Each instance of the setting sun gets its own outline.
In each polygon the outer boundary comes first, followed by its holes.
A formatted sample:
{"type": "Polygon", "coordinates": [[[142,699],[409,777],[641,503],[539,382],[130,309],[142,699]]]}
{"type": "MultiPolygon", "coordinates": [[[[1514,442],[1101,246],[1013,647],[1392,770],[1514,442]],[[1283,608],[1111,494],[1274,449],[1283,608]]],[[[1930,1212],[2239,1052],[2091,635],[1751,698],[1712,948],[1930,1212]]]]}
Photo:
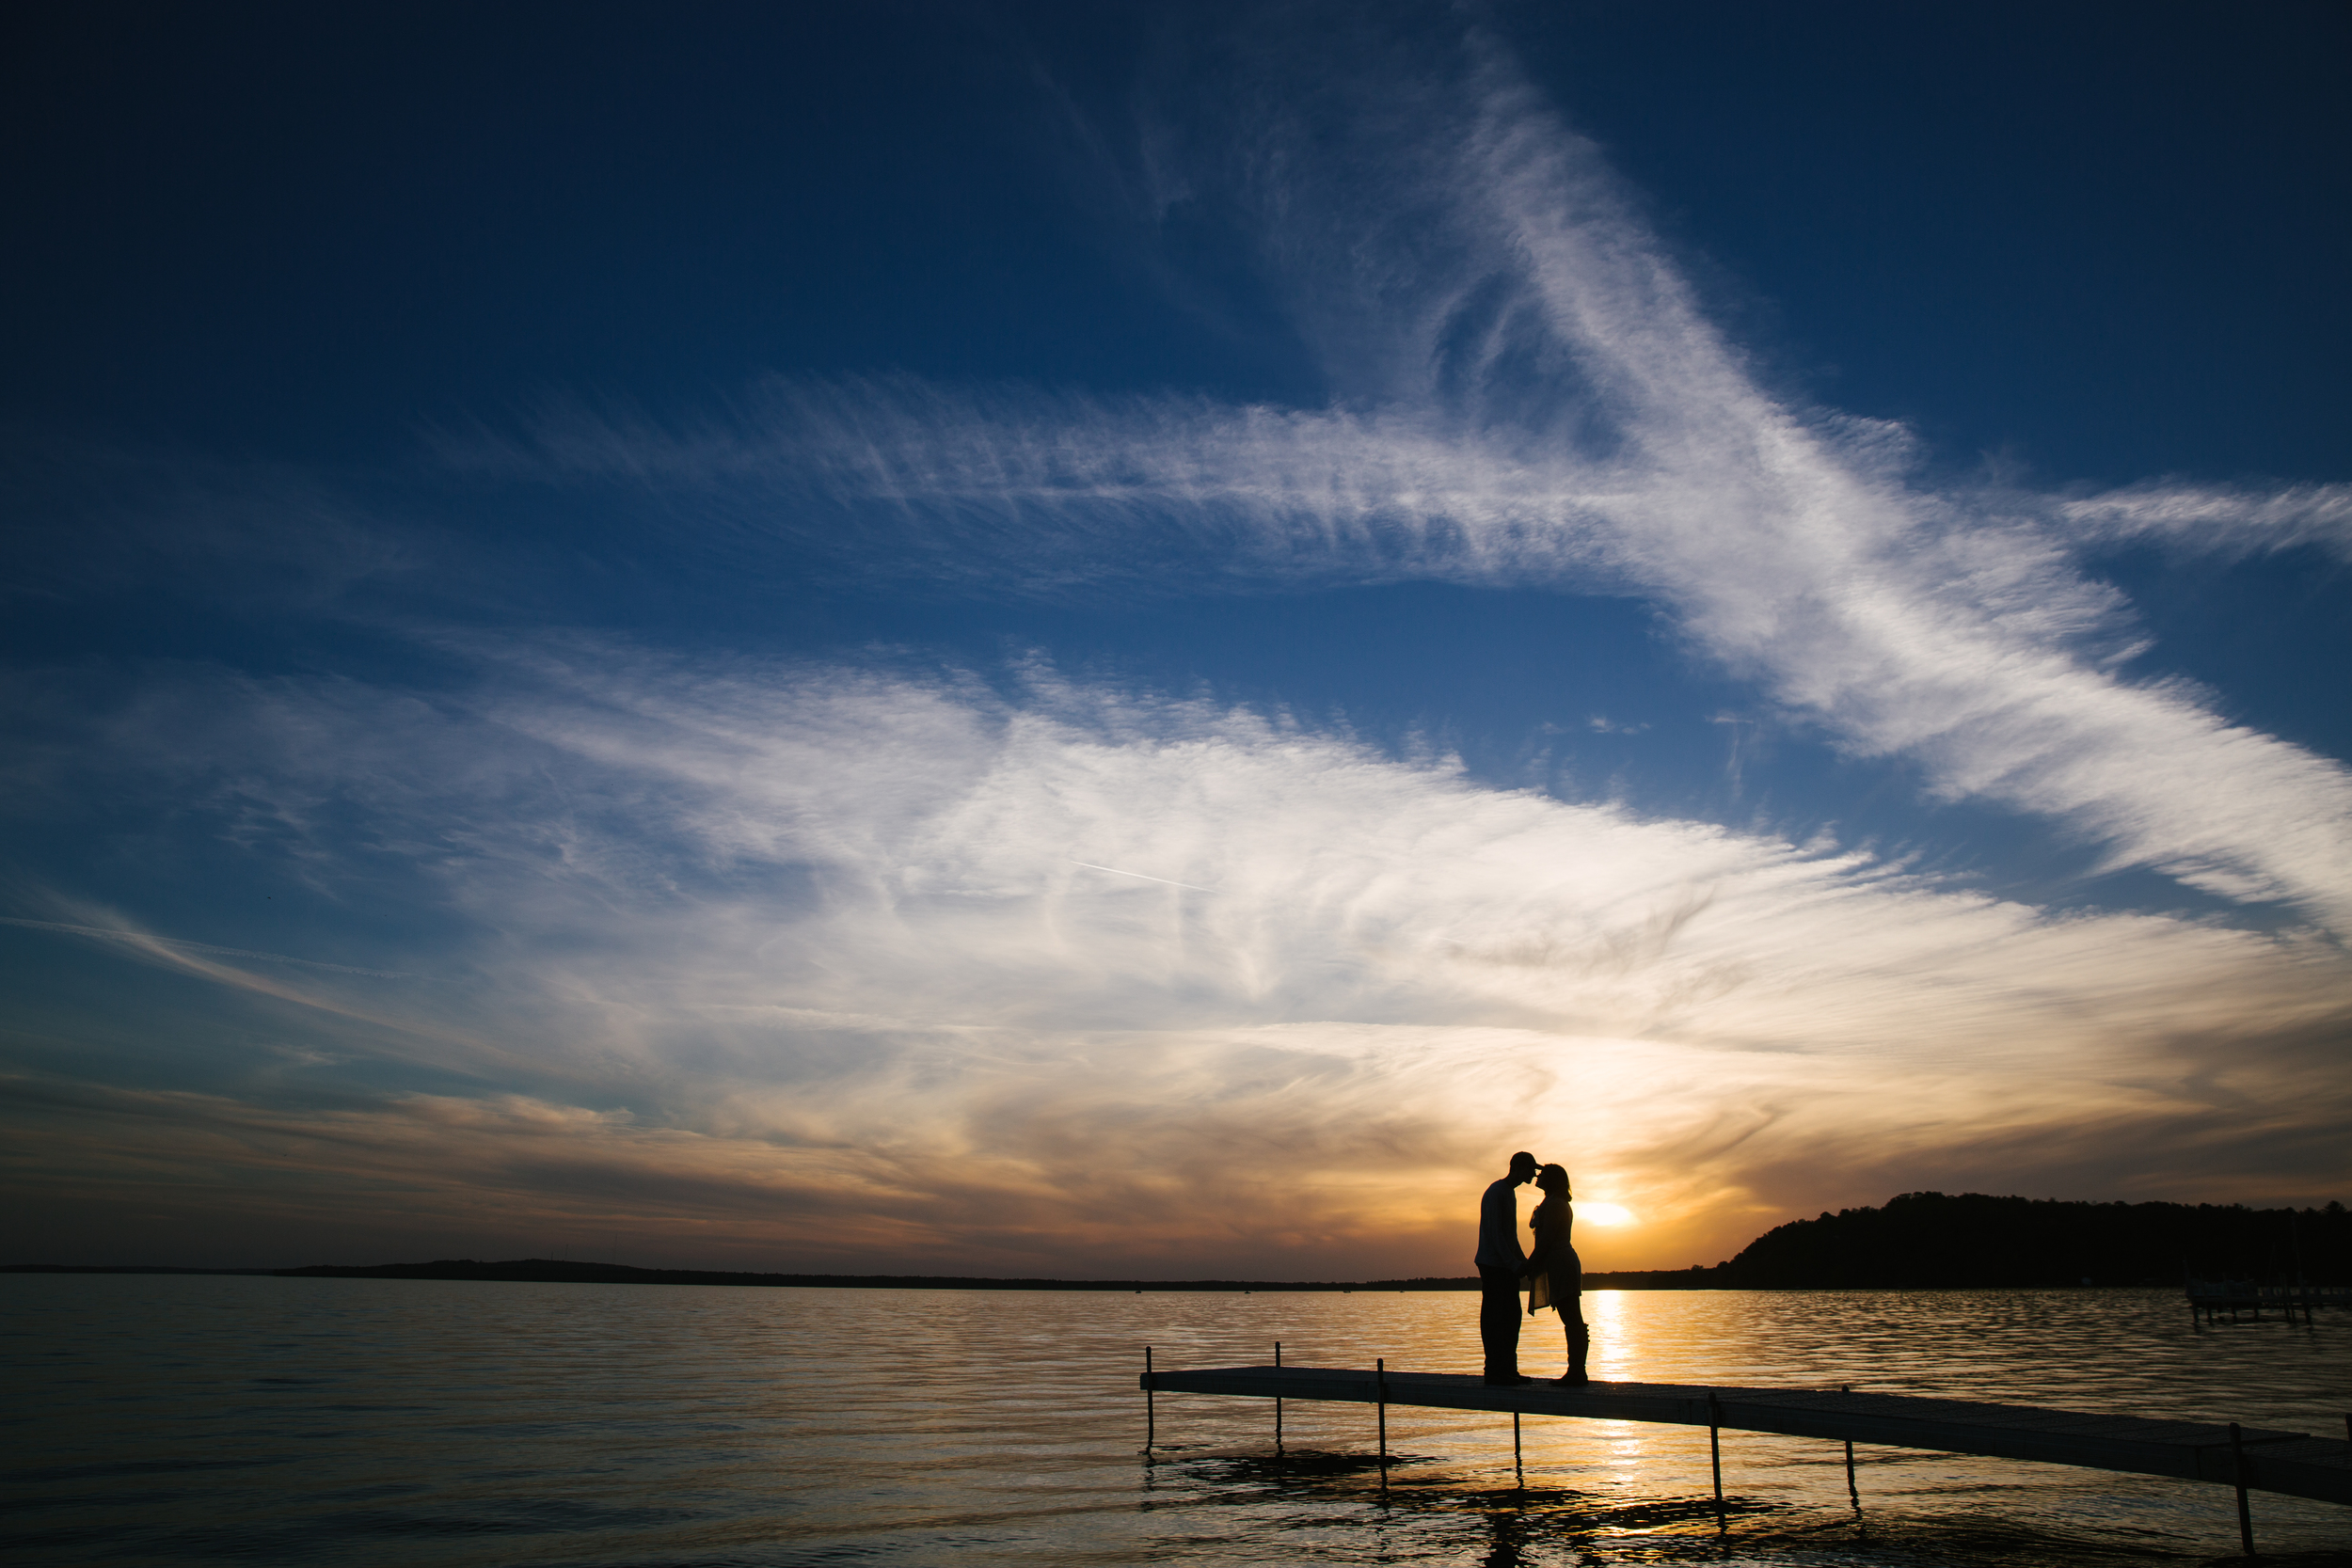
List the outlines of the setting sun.
{"type": "Polygon", "coordinates": [[[1577,1218],[1587,1224],[1602,1227],[1622,1227],[1636,1223],[1635,1216],[1622,1206],[1607,1203],[1581,1203],[1576,1206],[1577,1218]]]}

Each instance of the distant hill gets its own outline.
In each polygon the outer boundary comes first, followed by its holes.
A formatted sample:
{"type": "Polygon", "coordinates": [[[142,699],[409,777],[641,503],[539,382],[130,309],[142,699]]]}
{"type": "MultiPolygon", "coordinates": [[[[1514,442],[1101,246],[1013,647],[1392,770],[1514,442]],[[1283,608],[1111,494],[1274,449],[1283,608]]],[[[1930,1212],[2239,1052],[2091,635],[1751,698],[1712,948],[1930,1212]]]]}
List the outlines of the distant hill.
{"type": "Polygon", "coordinates": [[[2352,1284],[2352,1216],[2340,1202],[2300,1211],[2168,1203],[2101,1203],[1921,1192],[1897,1196],[1881,1208],[1852,1208],[1779,1226],[1713,1267],[1588,1276],[1587,1287],[1750,1289],[2052,1287],[2092,1284],[2179,1285],[2185,1276],[2294,1281],[2298,1274],[2312,1283],[2352,1284]]]}
{"type": "Polygon", "coordinates": [[[1374,1281],[1315,1282],[1246,1280],[1071,1280],[1043,1277],[927,1276],[832,1274],[794,1274],[655,1269],[549,1259],[531,1259],[487,1262],[458,1259],[426,1263],[363,1266],[321,1265],[270,1272],[281,1277],[387,1278],[855,1288],[1122,1291],[1375,1291],[1475,1289],[1476,1279],[1429,1278],[1374,1281]]]}
{"type": "Polygon", "coordinates": [[[319,1265],[276,1270],[98,1265],[0,1264],[0,1274],[231,1275],[294,1278],[342,1278],[771,1287],[1104,1291],[1316,1291],[1339,1293],[1476,1290],[1477,1277],[1431,1277],[1365,1281],[1169,1280],[810,1274],[663,1269],[548,1259],[485,1261],[468,1259],[375,1265],[319,1265]]]}
{"type": "MultiPolygon", "coordinates": [[[[2337,1201],[2323,1209],[2255,1210],[2240,1206],[2099,1203],[1922,1192],[1897,1196],[1881,1208],[1849,1209],[1775,1227],[1724,1263],[1680,1270],[1587,1273],[1586,1290],[2027,1288],[2095,1285],[2179,1285],[2185,1276],[2352,1285],[2352,1213],[2337,1201]]],[[[1475,1276],[1356,1281],[1107,1280],[700,1271],[535,1259],[497,1261],[460,1259],[365,1266],[321,1265],[283,1270],[210,1270],[29,1264],[0,1265],[0,1273],[236,1274],[300,1277],[800,1287],[1122,1291],[1374,1291],[1476,1290],[1475,1276]]]]}

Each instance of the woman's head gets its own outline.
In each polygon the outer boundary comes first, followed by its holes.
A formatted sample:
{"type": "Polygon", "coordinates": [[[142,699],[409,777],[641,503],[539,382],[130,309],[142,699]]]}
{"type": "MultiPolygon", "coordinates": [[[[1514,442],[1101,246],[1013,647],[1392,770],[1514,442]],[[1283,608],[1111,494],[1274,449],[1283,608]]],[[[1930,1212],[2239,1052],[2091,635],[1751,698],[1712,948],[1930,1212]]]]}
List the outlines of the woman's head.
{"type": "Polygon", "coordinates": [[[1556,1164],[1541,1165],[1535,1179],[1536,1185],[1544,1192],[1564,1196],[1569,1196],[1569,1180],[1564,1167],[1556,1164]]]}

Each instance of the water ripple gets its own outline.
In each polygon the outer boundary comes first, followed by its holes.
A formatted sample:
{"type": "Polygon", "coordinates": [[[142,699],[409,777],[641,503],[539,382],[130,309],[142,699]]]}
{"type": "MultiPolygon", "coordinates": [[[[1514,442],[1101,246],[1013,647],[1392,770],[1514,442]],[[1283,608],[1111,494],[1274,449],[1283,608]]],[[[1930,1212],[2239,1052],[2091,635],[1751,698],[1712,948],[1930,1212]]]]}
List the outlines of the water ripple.
{"type": "MultiPolygon", "coordinates": [[[[0,1539],[48,1562],[571,1564],[743,1568],[846,1563],[1413,1562],[1521,1568],[1576,1563],[1942,1564],[1993,1560],[2057,1568],[2209,1561],[2235,1551],[2234,1512],[2226,1488],[1905,1450],[1858,1448],[1864,1512],[1847,1509],[1840,1445],[1741,1433],[1724,1439],[1729,1530],[1718,1534],[1704,1432],[1614,1422],[1524,1421],[1524,1472],[1514,1470],[1509,1421],[1475,1413],[1392,1409],[1385,1494],[1365,1408],[1288,1403],[1279,1454],[1263,1402],[1161,1396],[1156,1449],[1145,1455],[1137,1374],[1148,1343],[1163,1367],[1266,1361],[1278,1338],[1291,1364],[1469,1370],[1478,1364],[1475,1297],[1456,1294],[1234,1295],[813,1291],[145,1276],[8,1277],[10,1470],[0,1472],[0,1539]]],[[[1588,1297],[1597,1376],[1867,1389],[2256,1423],[2336,1434],[2352,1402],[2352,1322],[2193,1329],[2184,1304],[2162,1291],[1605,1293],[1588,1297]]],[[[2261,1543],[2275,1560],[2352,1563],[2352,1511],[2265,1496],[2255,1500],[2261,1543]]],[[[1531,1370],[1559,1350],[1547,1320],[1527,1329],[1531,1370]]]]}

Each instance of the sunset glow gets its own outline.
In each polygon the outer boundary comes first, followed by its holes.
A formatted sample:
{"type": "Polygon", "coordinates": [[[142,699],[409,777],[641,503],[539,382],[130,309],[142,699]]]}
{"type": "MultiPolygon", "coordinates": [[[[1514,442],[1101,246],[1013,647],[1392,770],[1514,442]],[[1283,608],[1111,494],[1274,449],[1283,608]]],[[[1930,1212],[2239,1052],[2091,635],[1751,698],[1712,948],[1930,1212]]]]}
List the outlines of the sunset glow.
{"type": "Polygon", "coordinates": [[[1782,1221],[1925,1188],[2077,1198],[2321,1203],[2352,1186],[2352,717],[2342,269],[2308,214],[2336,211],[2329,139],[2188,104],[2179,143],[2063,114],[1999,52],[1981,111],[1816,101],[1949,68],[1899,51],[1774,83],[1639,17],[1428,7],[1299,21],[1289,8],[1173,9],[1152,26],[780,10],[674,46],[582,17],[577,75],[517,21],[457,50],[420,32],[385,66],[375,33],[321,12],[282,71],[263,28],[231,29],[217,79],[107,30],[41,77],[46,171],[25,186],[7,486],[12,527],[0,925],[7,1259],[246,1265],[549,1256],[703,1267],[1014,1275],[1365,1279],[1468,1273],[1478,1195],[1521,1148],[1596,1180],[1577,1237],[1592,1270],[1712,1263],[1782,1221]]]}

